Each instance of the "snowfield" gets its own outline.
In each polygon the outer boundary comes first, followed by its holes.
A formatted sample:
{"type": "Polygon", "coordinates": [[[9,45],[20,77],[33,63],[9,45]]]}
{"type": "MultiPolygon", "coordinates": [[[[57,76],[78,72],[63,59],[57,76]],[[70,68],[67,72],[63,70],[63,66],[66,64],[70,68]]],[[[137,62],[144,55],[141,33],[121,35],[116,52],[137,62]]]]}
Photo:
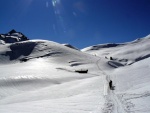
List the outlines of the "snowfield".
{"type": "Polygon", "coordinates": [[[55,42],[43,40],[31,40],[0,45],[0,113],[150,113],[150,63],[150,36],[147,37],[136,40],[135,41],[121,44],[107,44],[91,46],[81,50],[74,49],[72,45],[66,46],[55,42]],[[109,85],[109,80],[113,81],[114,90],[110,90],[109,85]],[[79,73],[75,71],[83,71],[88,69],[88,73],[79,73]]]}

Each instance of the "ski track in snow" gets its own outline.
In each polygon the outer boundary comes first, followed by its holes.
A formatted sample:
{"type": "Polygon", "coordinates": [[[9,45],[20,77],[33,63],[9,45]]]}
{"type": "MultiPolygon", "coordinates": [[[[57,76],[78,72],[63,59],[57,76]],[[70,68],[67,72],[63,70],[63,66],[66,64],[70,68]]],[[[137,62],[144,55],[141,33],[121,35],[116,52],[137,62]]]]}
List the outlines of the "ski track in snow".
{"type": "Polygon", "coordinates": [[[101,62],[101,57],[96,63],[97,66],[100,71],[102,71],[103,76],[104,88],[104,96],[106,100],[105,106],[104,107],[106,108],[103,108],[103,113],[126,113],[124,109],[122,104],[115,93],[115,90],[110,90],[109,87],[109,81],[111,80],[110,77],[111,79],[110,75],[109,75],[103,71],[99,65],[100,60],[101,62]]]}

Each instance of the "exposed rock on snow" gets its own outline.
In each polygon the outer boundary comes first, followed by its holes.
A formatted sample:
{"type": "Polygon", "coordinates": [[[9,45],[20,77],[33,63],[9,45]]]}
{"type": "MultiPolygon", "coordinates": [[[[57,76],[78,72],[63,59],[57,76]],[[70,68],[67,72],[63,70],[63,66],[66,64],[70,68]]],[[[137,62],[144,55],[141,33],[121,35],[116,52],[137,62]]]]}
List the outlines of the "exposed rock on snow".
{"type": "Polygon", "coordinates": [[[75,47],[69,44],[63,44],[63,45],[76,50],[80,50],[75,47]]]}
{"type": "Polygon", "coordinates": [[[118,62],[112,61],[108,61],[108,64],[113,67],[116,68],[123,66],[124,66],[124,65],[118,62]]]}
{"type": "Polygon", "coordinates": [[[25,35],[20,32],[16,32],[14,29],[9,32],[5,34],[0,34],[0,40],[1,40],[6,43],[11,43],[23,41],[29,40],[25,35]]]}

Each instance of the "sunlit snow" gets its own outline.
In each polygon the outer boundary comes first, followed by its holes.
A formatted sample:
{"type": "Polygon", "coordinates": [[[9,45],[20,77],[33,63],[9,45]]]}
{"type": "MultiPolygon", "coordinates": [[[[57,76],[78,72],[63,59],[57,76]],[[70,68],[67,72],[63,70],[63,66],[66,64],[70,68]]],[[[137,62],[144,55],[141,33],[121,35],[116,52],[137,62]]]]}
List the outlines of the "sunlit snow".
{"type": "Polygon", "coordinates": [[[97,45],[86,48],[81,51],[76,49],[71,48],[55,42],[43,40],[33,40],[13,43],[11,44],[0,44],[0,109],[0,113],[149,113],[150,111],[150,74],[150,57],[150,37],[148,36],[135,41],[122,44],[118,44],[114,46],[113,44],[109,44],[97,45]],[[109,80],[113,81],[114,90],[110,90],[109,85],[109,80]],[[88,73],[77,73],[76,70],[88,70],[88,73]]]}

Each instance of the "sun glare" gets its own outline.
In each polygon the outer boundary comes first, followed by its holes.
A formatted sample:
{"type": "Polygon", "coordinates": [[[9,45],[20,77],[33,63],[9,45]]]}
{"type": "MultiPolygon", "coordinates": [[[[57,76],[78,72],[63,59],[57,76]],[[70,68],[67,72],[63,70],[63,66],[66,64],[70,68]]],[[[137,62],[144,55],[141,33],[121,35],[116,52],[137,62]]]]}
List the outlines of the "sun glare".
{"type": "Polygon", "coordinates": [[[59,32],[63,31],[64,34],[66,31],[66,29],[65,20],[64,20],[66,15],[65,14],[64,8],[63,7],[61,3],[61,0],[52,0],[52,4],[53,6],[56,19],[58,30],[59,28],[59,32]]]}
{"type": "Polygon", "coordinates": [[[52,0],[52,3],[55,8],[56,4],[59,4],[60,2],[60,0],[52,0]]]}

